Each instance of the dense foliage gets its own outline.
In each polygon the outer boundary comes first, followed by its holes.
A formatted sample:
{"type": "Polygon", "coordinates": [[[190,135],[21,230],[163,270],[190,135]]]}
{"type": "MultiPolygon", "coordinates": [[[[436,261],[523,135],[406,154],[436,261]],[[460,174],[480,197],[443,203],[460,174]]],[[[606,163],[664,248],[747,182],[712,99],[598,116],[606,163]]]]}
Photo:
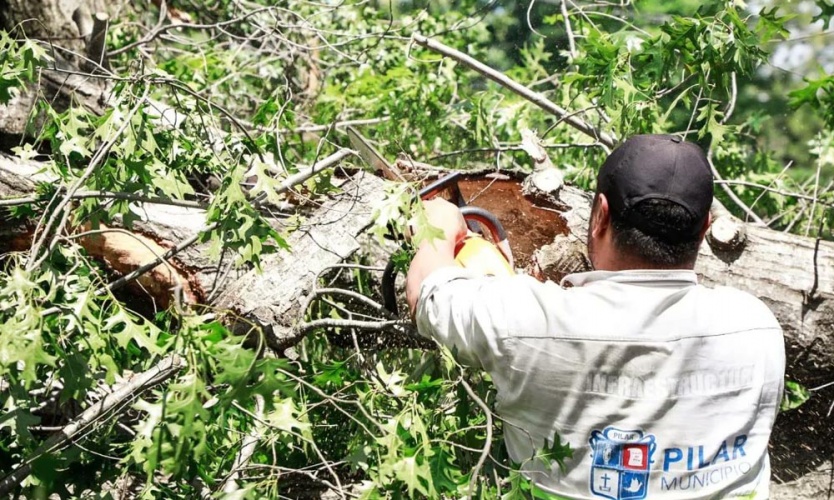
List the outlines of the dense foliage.
{"type": "MultiPolygon", "coordinates": [[[[62,112],[40,100],[30,123],[31,139],[13,149],[22,158],[40,161],[59,182],[38,185],[37,199],[14,206],[9,216],[37,222],[30,250],[3,255],[0,280],[0,472],[30,464],[32,473],[14,489],[27,496],[106,497],[123,488],[147,497],[226,496],[231,498],[294,497],[325,488],[363,497],[525,497],[536,494],[504,455],[489,377],[460,367],[447,350],[398,347],[362,349],[351,341],[352,328],[318,329],[307,336],[293,360],[264,351],[256,331],[248,339],[231,334],[211,308],[171,308],[144,315],[107,288],[113,278],[78,245],[79,234],[116,219],[129,228],[137,216],[127,199],[72,198],[80,190],[130,194],[146,198],[204,203],[208,228],[200,239],[212,244],[215,258],[239,267],[259,266],[263,254],[283,251],[298,218],[285,219],[281,229],[270,226],[259,204],[290,199],[275,191],[282,179],[349,144],[336,123],[348,120],[371,120],[361,129],[390,157],[400,154],[451,168],[531,169],[529,158],[520,146],[522,129],[533,129],[571,181],[588,187],[605,146],[483,77],[411,42],[413,32],[433,37],[499,69],[616,138],[640,132],[682,132],[707,148],[732,197],[719,189],[719,198],[740,218],[758,217],[773,228],[830,237],[834,144],[834,77],[823,73],[779,84],[792,93],[767,98],[800,108],[805,117],[803,164],[789,164],[764,141],[784,119],[749,97],[767,88],[762,71],[775,44],[800,28],[789,11],[771,6],[754,12],[740,2],[658,2],[580,5],[514,3],[505,9],[482,1],[317,3],[293,0],[282,6],[251,0],[169,3],[192,20],[178,28],[145,3],[121,10],[107,35],[113,73],[95,76],[114,85],[114,103],[100,116],[76,106],[62,112]],[[105,399],[111,388],[165,361],[182,364],[169,379],[94,418],[66,446],[52,446],[47,437],[105,399]]],[[[6,102],[59,57],[47,45],[25,38],[25,22],[13,34],[0,33],[0,103],[6,102]]],[[[305,318],[344,317],[357,302],[337,295],[321,297],[305,318]]],[[[411,196],[413,186],[393,186],[378,219],[381,233],[411,196]]],[[[336,271],[349,288],[370,295],[376,272],[360,266],[336,271]]],[[[307,182],[296,196],[315,198],[334,189],[329,172],[307,182]]],[[[558,461],[572,452],[556,438],[535,460],[558,461]]]]}

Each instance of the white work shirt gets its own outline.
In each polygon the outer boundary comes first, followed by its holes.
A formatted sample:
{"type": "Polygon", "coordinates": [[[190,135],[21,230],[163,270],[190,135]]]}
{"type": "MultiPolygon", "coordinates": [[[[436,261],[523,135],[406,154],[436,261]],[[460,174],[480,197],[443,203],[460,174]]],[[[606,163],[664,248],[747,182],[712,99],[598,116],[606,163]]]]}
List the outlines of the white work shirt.
{"type": "Polygon", "coordinates": [[[770,310],[754,296],[729,287],[707,288],[698,284],[695,272],[685,270],[661,271],[589,272],[567,276],[560,286],[521,275],[503,278],[477,277],[462,268],[437,269],[422,283],[416,316],[419,332],[457,350],[460,361],[488,371],[497,389],[497,413],[504,419],[504,438],[510,456],[536,485],[547,491],[570,499],[631,499],[767,498],[770,469],[767,445],[782,395],[785,364],[783,332],[770,310]],[[534,458],[536,451],[551,445],[555,432],[574,449],[563,473],[554,461],[550,468],[534,458]]]}

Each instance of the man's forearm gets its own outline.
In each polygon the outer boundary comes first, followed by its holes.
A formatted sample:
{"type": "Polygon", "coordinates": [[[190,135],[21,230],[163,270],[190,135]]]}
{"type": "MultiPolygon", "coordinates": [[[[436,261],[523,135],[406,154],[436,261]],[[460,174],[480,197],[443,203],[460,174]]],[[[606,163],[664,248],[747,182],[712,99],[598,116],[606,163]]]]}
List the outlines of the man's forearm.
{"type": "Polygon", "coordinates": [[[425,241],[420,243],[415,257],[412,261],[408,273],[406,283],[406,292],[407,300],[412,317],[414,316],[422,283],[431,273],[438,269],[455,265],[454,255],[456,243],[466,237],[467,227],[463,217],[458,207],[442,199],[434,199],[424,203],[425,214],[428,223],[442,231],[444,238],[425,241]]]}
{"type": "Polygon", "coordinates": [[[408,271],[406,282],[406,297],[412,318],[415,313],[421,286],[425,279],[436,270],[445,267],[455,266],[454,252],[455,242],[447,240],[436,239],[432,241],[424,241],[418,249],[408,271]]]}

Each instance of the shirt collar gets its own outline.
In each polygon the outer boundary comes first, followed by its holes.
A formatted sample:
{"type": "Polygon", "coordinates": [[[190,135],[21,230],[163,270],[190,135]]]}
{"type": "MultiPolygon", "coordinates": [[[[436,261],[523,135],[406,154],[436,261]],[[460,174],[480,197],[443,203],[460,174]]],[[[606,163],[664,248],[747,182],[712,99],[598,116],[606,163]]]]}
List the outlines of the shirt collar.
{"type": "Polygon", "coordinates": [[[642,284],[656,283],[688,285],[694,285],[698,283],[696,274],[693,270],[675,269],[673,270],[637,270],[615,271],[594,271],[570,274],[564,277],[560,283],[563,287],[567,285],[578,286],[585,286],[596,281],[608,281],[622,283],[642,284]]]}

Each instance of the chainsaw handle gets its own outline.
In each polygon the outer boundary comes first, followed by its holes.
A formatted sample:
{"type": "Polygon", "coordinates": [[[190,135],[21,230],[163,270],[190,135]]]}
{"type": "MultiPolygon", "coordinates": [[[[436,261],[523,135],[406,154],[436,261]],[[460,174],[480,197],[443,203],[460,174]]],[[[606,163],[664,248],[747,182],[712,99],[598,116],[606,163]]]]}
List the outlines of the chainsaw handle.
{"type": "MultiPolygon", "coordinates": [[[[458,181],[463,177],[459,172],[454,172],[439,179],[419,190],[418,195],[420,199],[427,200],[432,198],[442,191],[448,188],[452,188],[456,198],[460,191],[457,185],[458,181]]],[[[460,199],[456,199],[451,202],[455,203],[461,208],[465,203],[461,196],[460,199]]]]}
{"type": "Polygon", "coordinates": [[[474,221],[480,224],[487,229],[496,245],[512,267],[514,266],[514,259],[508,241],[508,236],[503,226],[494,214],[482,208],[472,206],[460,207],[461,214],[467,222],[474,221]]]}

